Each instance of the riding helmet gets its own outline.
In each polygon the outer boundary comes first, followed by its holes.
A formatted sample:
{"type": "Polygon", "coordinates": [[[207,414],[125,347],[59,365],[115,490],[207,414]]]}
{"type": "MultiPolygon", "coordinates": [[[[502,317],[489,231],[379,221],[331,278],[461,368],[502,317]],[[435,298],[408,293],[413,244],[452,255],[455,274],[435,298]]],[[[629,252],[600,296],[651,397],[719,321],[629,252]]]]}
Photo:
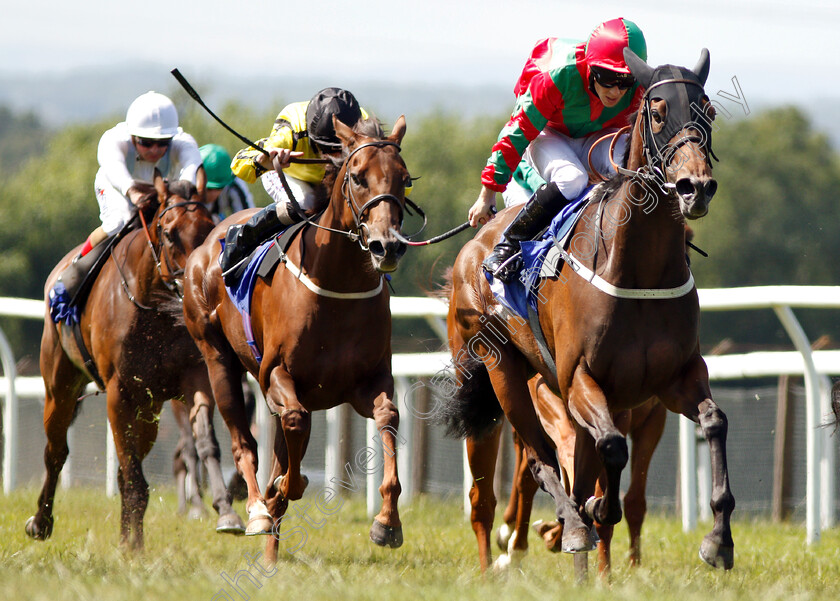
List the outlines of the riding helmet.
{"type": "Polygon", "coordinates": [[[341,122],[351,127],[356,124],[362,115],[360,105],[352,93],[341,88],[329,87],[318,92],[310,101],[307,107],[306,114],[307,129],[309,138],[317,144],[330,150],[340,149],[340,142],[335,133],[332,119],[335,115],[341,122]]]}

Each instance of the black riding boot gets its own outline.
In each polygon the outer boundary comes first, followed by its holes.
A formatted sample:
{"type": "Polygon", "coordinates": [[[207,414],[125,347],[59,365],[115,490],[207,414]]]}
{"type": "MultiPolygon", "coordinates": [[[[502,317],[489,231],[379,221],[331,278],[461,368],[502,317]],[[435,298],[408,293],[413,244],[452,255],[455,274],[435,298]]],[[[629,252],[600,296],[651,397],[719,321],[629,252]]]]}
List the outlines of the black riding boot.
{"type": "Polygon", "coordinates": [[[272,203],[253,215],[245,224],[236,224],[229,227],[225,237],[225,246],[220,261],[224,278],[226,284],[231,285],[234,279],[235,267],[264,241],[281,229],[284,225],[277,215],[276,204],[272,203]]]}
{"type": "Polygon", "coordinates": [[[533,239],[550,225],[552,219],[569,202],[563,195],[555,184],[544,184],[533,195],[503,233],[502,238],[482,264],[485,270],[504,283],[509,283],[514,280],[521,267],[521,259],[513,256],[520,251],[519,243],[533,239]]]}

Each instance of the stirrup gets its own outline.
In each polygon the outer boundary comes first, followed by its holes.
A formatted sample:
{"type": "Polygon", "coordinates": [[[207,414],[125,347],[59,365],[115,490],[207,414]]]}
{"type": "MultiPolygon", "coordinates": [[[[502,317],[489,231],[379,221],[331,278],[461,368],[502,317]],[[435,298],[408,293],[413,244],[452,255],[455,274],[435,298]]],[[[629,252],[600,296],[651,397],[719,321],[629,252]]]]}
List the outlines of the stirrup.
{"type": "Polygon", "coordinates": [[[510,284],[515,278],[521,268],[521,261],[522,251],[519,250],[506,259],[494,269],[488,265],[486,259],[482,264],[482,268],[496,279],[506,284],[510,284]]]}

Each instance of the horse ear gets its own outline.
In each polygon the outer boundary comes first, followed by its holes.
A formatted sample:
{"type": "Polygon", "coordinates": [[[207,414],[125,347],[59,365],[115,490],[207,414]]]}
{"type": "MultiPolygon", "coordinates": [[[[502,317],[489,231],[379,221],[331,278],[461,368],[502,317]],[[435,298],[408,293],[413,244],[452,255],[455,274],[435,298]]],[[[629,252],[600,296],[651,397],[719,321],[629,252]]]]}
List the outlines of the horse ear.
{"type": "Polygon", "coordinates": [[[344,146],[350,148],[355,144],[356,139],[356,135],[352,128],[351,128],[338,119],[334,114],[332,117],[335,133],[344,146]]]}
{"type": "Polygon", "coordinates": [[[645,88],[649,87],[655,70],[634,53],[629,47],[625,47],[623,53],[625,61],[635,79],[645,88]]]}
{"type": "Polygon", "coordinates": [[[196,175],[196,186],[198,197],[200,202],[205,202],[205,194],[207,183],[207,179],[206,170],[202,164],[198,169],[196,175]]]}
{"type": "Polygon", "coordinates": [[[157,166],[154,171],[154,187],[157,193],[159,202],[162,206],[165,202],[167,197],[167,191],[166,184],[162,175],[157,166]]]}
{"type": "Polygon", "coordinates": [[[700,80],[701,84],[705,85],[709,73],[710,65],[710,55],[707,48],[702,48],[700,58],[692,71],[700,80]]]}
{"type": "Polygon", "coordinates": [[[402,114],[395,123],[392,131],[388,138],[390,140],[400,144],[406,132],[406,127],[405,118],[402,114]]]}

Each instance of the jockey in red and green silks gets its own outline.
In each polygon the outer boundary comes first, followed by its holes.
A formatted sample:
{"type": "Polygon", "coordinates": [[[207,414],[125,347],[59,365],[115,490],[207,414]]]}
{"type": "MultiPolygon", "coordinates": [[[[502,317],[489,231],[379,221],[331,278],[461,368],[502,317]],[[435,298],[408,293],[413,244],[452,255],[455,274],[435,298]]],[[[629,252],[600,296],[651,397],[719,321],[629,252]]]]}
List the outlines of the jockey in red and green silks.
{"type": "MultiPolygon", "coordinates": [[[[641,30],[631,21],[620,18],[601,23],[584,43],[552,38],[539,41],[534,48],[515,87],[516,103],[508,123],[503,128],[481,175],[482,191],[470,211],[470,223],[475,227],[492,218],[496,192],[503,192],[508,205],[532,199],[507,230],[500,246],[507,243],[509,252],[499,253],[499,245],[484,265],[487,270],[504,280],[508,274],[499,272],[502,263],[518,250],[518,241],[530,239],[532,230],[540,231],[566,203],[578,197],[588,183],[588,152],[598,138],[627,124],[630,116],[639,106],[643,91],[633,78],[624,60],[623,51],[626,46],[646,61],[646,44],[641,30]]],[[[596,170],[607,177],[614,173],[608,157],[608,144],[600,144],[593,153],[592,162],[596,170]]],[[[627,139],[626,135],[619,141],[615,152],[620,157],[627,139]]]]}

